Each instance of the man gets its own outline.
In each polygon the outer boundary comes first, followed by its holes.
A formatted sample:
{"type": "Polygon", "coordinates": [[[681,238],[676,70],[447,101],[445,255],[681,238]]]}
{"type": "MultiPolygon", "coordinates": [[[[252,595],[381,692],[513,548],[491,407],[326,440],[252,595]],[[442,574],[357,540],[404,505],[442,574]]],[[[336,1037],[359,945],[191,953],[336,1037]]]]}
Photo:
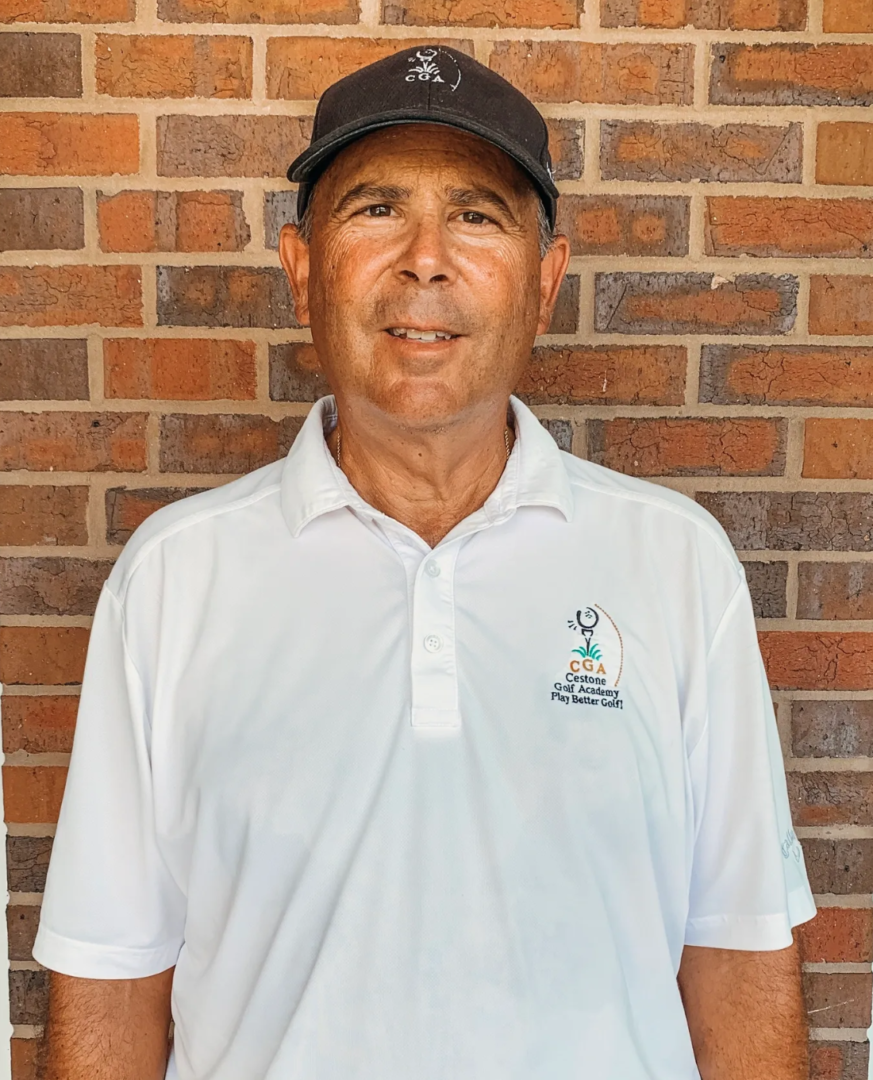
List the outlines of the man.
{"type": "Polygon", "coordinates": [[[742,569],[717,523],[683,496],[566,456],[511,391],[549,320],[569,257],[567,238],[553,235],[556,205],[544,124],[531,104],[502,79],[455,50],[411,48],[339,82],[320,101],[311,146],[290,168],[299,185],[300,228],[284,227],[279,249],[297,307],[336,395],[315,404],[286,460],[158,512],[135,533],[110,576],[95,617],[73,757],[34,956],[53,971],[49,1033],[50,1075],[65,1080],[152,1080],[165,1074],[171,988],[175,1043],[166,1075],[189,1080],[793,1080],[806,1076],[806,1032],[793,927],[816,913],[787,805],[781,754],[742,569]]]}

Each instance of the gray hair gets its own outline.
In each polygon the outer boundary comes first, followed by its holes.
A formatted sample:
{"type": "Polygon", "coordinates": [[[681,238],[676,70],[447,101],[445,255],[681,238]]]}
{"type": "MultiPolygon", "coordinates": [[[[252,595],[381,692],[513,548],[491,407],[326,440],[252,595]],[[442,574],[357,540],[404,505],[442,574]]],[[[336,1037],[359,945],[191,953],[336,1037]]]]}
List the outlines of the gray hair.
{"type": "MultiPolygon", "coordinates": [[[[545,206],[541,199],[537,198],[537,222],[538,242],[540,257],[543,258],[551,247],[556,235],[555,230],[550,224],[546,212],[545,206]]],[[[312,210],[313,201],[311,194],[303,213],[297,224],[298,234],[307,244],[311,241],[313,216],[312,210]]]]}

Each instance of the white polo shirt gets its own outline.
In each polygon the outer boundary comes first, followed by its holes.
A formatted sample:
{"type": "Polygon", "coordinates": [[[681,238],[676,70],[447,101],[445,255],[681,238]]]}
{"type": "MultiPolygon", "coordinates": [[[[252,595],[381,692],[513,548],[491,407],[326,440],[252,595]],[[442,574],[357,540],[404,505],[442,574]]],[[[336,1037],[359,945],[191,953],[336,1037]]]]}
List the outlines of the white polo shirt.
{"type": "Polygon", "coordinates": [[[175,1046],[168,1077],[193,1080],[698,1080],[676,976],[684,944],[767,951],[791,944],[791,927],[816,914],[800,847],[792,830],[780,747],[742,568],[715,519],[679,494],[564,455],[525,405],[513,398],[518,438],[496,491],[433,549],[410,530],[364,503],[334,464],[322,434],[335,422],[332,397],[315,404],[286,460],[156,512],[129,541],[102,594],[94,622],[75,743],[34,954],[49,969],[97,980],[147,976],[172,966],[175,1046]]]}

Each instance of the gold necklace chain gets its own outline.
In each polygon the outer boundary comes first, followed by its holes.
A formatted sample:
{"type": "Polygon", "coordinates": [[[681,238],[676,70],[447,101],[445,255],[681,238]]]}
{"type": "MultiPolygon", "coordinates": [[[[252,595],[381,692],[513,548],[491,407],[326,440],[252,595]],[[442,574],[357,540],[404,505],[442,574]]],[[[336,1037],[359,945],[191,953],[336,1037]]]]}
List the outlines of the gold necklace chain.
{"type": "MultiPolygon", "coordinates": [[[[335,455],[337,467],[341,469],[341,430],[337,427],[336,455],[335,455]]],[[[504,440],[506,459],[507,461],[511,455],[510,434],[508,426],[504,430],[504,440]]]]}

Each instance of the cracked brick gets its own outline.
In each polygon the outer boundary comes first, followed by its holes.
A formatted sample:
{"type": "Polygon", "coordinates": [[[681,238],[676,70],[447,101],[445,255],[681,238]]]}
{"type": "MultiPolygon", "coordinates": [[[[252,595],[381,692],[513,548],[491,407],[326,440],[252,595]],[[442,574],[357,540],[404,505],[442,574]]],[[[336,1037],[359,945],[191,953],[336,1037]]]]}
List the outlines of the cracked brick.
{"type": "Polygon", "coordinates": [[[572,29],[576,27],[583,8],[582,0],[451,0],[383,0],[382,17],[385,24],[413,26],[450,25],[494,27],[572,29]]]}
{"type": "Polygon", "coordinates": [[[784,618],[786,613],[787,562],[751,562],[745,561],[743,565],[751,596],[755,618],[784,618]]]}
{"type": "Polygon", "coordinates": [[[686,368],[686,350],[677,346],[552,346],[536,348],[516,388],[516,394],[529,405],[558,404],[599,404],[678,405],[683,403],[686,368]]]}
{"type": "Polygon", "coordinates": [[[714,515],[726,530],[733,544],[741,550],[873,551],[873,492],[793,492],[771,491],[735,492],[701,492],[697,493],[697,501],[714,515]]]}
{"type": "Polygon", "coordinates": [[[68,326],[94,324],[105,326],[139,326],[142,321],[141,268],[133,266],[72,266],[0,267],[0,326],[68,326]]]}
{"type": "Polygon", "coordinates": [[[6,845],[7,885],[10,892],[38,893],[44,891],[45,883],[52,845],[52,837],[6,836],[6,845]]]}
{"type": "Polygon", "coordinates": [[[34,22],[57,23],[111,23],[132,21],[135,17],[135,0],[0,0],[0,23],[34,22]]]}
{"type": "Polygon", "coordinates": [[[226,116],[176,114],[159,116],[157,120],[157,171],[160,176],[177,177],[285,177],[289,162],[309,145],[313,118],[306,116],[236,115],[226,116]]]}
{"type": "Polygon", "coordinates": [[[236,99],[250,97],[252,90],[252,42],[250,38],[224,35],[134,35],[102,34],[97,37],[95,49],[97,92],[115,97],[236,99]]]}
{"type": "Polygon", "coordinates": [[[738,197],[716,197],[707,199],[706,222],[706,254],[719,256],[872,258],[873,254],[873,200],[851,199],[762,198],[742,196],[738,197]]]}
{"type": "Polygon", "coordinates": [[[811,334],[840,336],[873,334],[873,276],[849,275],[813,275],[810,280],[809,329],[811,334]]]}
{"type": "MultiPolygon", "coordinates": [[[[758,635],[771,689],[830,690],[873,690],[873,632],[764,631],[758,635]]],[[[868,777],[873,785],[873,772],[868,777]]]]}
{"type": "Polygon", "coordinates": [[[4,557],[0,557],[0,615],[92,615],[103,584],[111,569],[111,561],[63,557],[4,557]]]}
{"type": "Polygon", "coordinates": [[[139,170],[139,120],[135,115],[119,114],[100,115],[79,113],[9,112],[0,114],[0,175],[70,176],[134,174],[139,170]]]}

